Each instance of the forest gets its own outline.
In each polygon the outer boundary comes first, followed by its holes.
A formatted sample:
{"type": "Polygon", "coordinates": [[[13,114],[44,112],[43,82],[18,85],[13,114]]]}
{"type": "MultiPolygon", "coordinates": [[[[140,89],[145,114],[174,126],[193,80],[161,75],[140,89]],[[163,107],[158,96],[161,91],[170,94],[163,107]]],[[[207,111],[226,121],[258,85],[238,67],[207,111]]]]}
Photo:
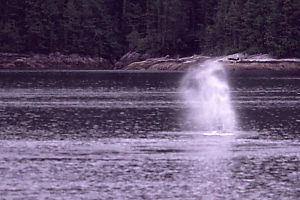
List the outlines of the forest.
{"type": "Polygon", "coordinates": [[[186,56],[195,54],[212,55],[221,55],[242,52],[251,54],[260,53],[267,53],[276,57],[300,57],[300,0],[294,0],[42,0],[0,0],[0,52],[31,53],[39,53],[46,54],[54,52],[95,56],[99,56],[110,59],[117,59],[130,50],[155,56],[169,55],[174,56],[186,56]]]}

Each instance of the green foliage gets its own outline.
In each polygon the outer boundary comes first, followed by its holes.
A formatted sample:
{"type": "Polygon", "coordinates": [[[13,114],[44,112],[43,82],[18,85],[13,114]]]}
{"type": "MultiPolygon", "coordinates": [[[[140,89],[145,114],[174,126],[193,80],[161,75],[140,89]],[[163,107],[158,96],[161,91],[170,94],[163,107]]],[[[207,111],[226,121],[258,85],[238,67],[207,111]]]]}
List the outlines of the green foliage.
{"type": "Polygon", "coordinates": [[[296,0],[283,0],[285,1],[274,0],[271,4],[271,13],[267,19],[268,26],[267,35],[266,39],[267,39],[268,48],[270,49],[272,54],[279,57],[286,57],[293,56],[300,57],[300,25],[299,27],[300,21],[300,2],[296,0]]]}
{"type": "Polygon", "coordinates": [[[220,55],[238,52],[259,53],[268,53],[278,57],[300,57],[300,0],[163,0],[46,0],[42,1],[32,0],[0,0],[0,52],[25,52],[48,53],[58,51],[69,54],[74,53],[90,55],[98,55],[112,59],[118,58],[126,52],[132,50],[159,56],[168,54],[173,55],[189,55],[197,53],[220,55]]]}

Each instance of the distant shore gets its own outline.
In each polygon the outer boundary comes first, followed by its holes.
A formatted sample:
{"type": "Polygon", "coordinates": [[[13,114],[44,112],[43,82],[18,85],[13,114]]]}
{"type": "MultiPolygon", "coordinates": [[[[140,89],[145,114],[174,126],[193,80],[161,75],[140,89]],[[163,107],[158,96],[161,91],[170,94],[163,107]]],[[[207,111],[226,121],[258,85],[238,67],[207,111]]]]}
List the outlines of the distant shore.
{"type": "Polygon", "coordinates": [[[212,57],[200,55],[196,55],[188,57],[176,58],[172,58],[168,56],[156,58],[138,57],[136,52],[131,52],[125,55],[118,61],[114,62],[114,63],[106,59],[99,57],[81,56],[76,54],[66,55],[57,52],[48,55],[40,54],[29,54],[7,53],[0,53],[0,69],[8,69],[16,70],[21,69],[25,70],[29,69],[34,70],[40,70],[45,69],[49,70],[53,69],[58,70],[58,69],[67,70],[135,70],[158,71],[185,71],[194,66],[209,59],[219,60],[228,70],[236,71],[234,70],[263,70],[286,71],[291,71],[300,70],[300,59],[295,58],[291,59],[274,59],[266,55],[255,55],[235,54],[227,56],[216,57],[212,57]]]}

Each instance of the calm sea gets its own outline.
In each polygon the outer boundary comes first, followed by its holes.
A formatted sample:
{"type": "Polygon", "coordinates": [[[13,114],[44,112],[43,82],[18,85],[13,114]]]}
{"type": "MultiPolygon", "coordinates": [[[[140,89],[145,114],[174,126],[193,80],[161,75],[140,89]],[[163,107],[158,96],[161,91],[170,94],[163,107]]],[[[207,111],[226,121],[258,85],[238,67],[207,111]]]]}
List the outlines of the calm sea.
{"type": "Polygon", "coordinates": [[[300,199],[300,74],[281,72],[231,72],[229,76],[232,98],[232,104],[238,117],[238,130],[231,134],[227,134],[196,131],[189,131],[184,114],[185,109],[178,88],[184,72],[136,72],[106,71],[0,71],[0,199],[20,199],[24,200],[47,199],[204,199],[300,199]]]}

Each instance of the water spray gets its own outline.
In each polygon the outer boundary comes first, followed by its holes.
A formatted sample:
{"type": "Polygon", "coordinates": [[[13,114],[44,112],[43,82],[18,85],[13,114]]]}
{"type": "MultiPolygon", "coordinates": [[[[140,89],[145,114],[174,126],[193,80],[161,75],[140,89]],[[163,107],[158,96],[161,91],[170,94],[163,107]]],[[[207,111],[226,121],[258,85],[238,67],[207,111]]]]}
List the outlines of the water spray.
{"type": "Polygon", "coordinates": [[[188,72],[184,77],[181,83],[180,92],[182,98],[186,106],[186,119],[193,128],[202,131],[218,131],[227,132],[234,131],[236,127],[236,116],[231,104],[230,89],[227,79],[227,74],[221,63],[217,61],[208,60],[200,64],[188,72]]]}

